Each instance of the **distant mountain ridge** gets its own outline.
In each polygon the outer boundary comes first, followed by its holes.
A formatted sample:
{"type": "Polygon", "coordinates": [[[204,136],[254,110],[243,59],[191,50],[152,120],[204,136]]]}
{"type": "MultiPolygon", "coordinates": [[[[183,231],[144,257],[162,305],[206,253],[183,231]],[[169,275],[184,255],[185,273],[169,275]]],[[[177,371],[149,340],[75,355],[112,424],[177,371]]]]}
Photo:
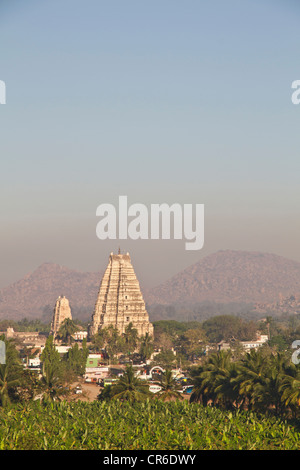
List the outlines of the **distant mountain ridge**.
{"type": "MultiPolygon", "coordinates": [[[[276,304],[281,298],[300,294],[300,263],[274,254],[255,252],[224,250],[207,256],[156,287],[151,289],[145,289],[141,286],[145,300],[148,305],[194,304],[203,302],[230,303],[272,304],[276,304]]],[[[19,320],[25,317],[30,318],[41,318],[46,311],[51,314],[57,297],[63,294],[69,299],[72,310],[78,318],[83,317],[87,319],[91,318],[103,272],[81,272],[56,264],[44,263],[31,273],[7,287],[0,289],[0,318],[10,318],[14,320],[19,320]]]]}

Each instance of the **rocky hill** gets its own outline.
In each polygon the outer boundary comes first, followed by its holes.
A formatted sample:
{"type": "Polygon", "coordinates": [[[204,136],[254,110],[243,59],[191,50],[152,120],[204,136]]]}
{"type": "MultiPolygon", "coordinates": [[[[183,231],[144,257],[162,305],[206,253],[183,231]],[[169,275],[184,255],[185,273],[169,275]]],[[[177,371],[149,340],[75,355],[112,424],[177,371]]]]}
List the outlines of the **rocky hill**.
{"type": "Polygon", "coordinates": [[[295,315],[300,315],[300,295],[296,296],[292,295],[291,296],[285,297],[280,296],[279,300],[275,302],[271,303],[256,303],[253,308],[252,311],[255,313],[271,314],[274,313],[278,315],[282,314],[295,315]]]}
{"type": "Polygon", "coordinates": [[[294,295],[300,292],[300,263],[277,255],[267,253],[225,250],[207,256],[198,262],[179,273],[166,282],[151,290],[148,294],[148,302],[166,304],[172,299],[172,303],[197,302],[210,301],[224,303],[240,302],[251,303],[272,303],[283,297],[294,295]]]}
{"type": "MultiPolygon", "coordinates": [[[[227,250],[215,253],[205,257],[198,262],[177,274],[167,281],[150,290],[142,289],[147,305],[190,305],[208,302],[219,304],[256,304],[262,312],[265,304],[282,306],[281,299],[299,295],[300,291],[300,263],[272,254],[256,252],[234,251],[227,250]]],[[[56,264],[44,263],[33,272],[9,286],[0,290],[0,318],[8,318],[19,320],[25,317],[30,318],[44,318],[48,320],[51,316],[58,295],[64,295],[69,299],[74,317],[89,320],[92,314],[103,272],[79,272],[56,264]]],[[[219,307],[216,312],[220,313],[219,307]]]]}
{"type": "Polygon", "coordinates": [[[28,274],[22,279],[5,288],[0,290],[0,318],[10,318],[15,320],[19,320],[25,317],[29,318],[41,318],[44,316],[47,320],[51,317],[56,300],[59,295],[65,295],[69,300],[73,312],[78,313],[82,317],[91,317],[92,311],[95,301],[103,273],[99,272],[81,272],[64,267],[57,264],[49,263],[44,263],[33,272],[28,274]]]}

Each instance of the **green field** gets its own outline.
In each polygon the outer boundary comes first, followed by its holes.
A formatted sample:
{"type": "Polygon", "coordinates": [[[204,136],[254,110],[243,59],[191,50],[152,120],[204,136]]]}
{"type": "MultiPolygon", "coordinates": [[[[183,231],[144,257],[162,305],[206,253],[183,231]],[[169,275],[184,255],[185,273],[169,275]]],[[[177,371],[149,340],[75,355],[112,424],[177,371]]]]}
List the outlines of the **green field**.
{"type": "Polygon", "coordinates": [[[27,449],[64,450],[73,449],[106,450],[236,450],[240,449],[247,450],[300,450],[300,428],[274,418],[256,415],[250,412],[230,412],[211,407],[204,407],[199,404],[190,404],[185,401],[165,403],[157,400],[148,400],[144,402],[132,404],[114,401],[110,402],[53,402],[46,405],[36,401],[23,406],[17,405],[7,409],[0,409],[0,446],[1,450],[27,449]]]}

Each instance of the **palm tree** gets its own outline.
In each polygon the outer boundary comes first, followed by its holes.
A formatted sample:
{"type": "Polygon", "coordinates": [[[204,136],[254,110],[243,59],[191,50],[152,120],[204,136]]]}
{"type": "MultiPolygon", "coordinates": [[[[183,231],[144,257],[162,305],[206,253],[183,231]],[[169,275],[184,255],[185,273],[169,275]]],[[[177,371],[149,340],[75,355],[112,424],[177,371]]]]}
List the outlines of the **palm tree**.
{"type": "Polygon", "coordinates": [[[221,390],[218,390],[218,388],[224,380],[228,375],[231,364],[230,363],[231,355],[231,351],[221,351],[211,355],[206,363],[203,368],[201,375],[203,392],[206,397],[206,401],[211,400],[212,404],[220,403],[224,401],[223,400],[221,390]]]}
{"type": "Polygon", "coordinates": [[[103,391],[104,395],[101,394],[99,398],[102,399],[117,399],[123,401],[128,401],[132,402],[141,401],[152,395],[151,394],[148,383],[137,377],[131,365],[126,367],[124,374],[119,379],[119,380],[108,389],[103,391]]]}
{"type": "Polygon", "coordinates": [[[263,393],[263,390],[265,374],[268,363],[267,359],[258,351],[253,349],[247,353],[241,360],[238,366],[238,375],[233,381],[236,387],[238,388],[243,404],[247,404],[248,409],[254,408],[260,400],[263,393]]]}
{"type": "Polygon", "coordinates": [[[0,338],[5,344],[5,363],[0,365],[0,402],[3,407],[7,406],[10,402],[10,392],[12,388],[20,383],[22,375],[22,368],[20,359],[17,351],[14,344],[13,340],[7,340],[3,334],[0,338]]]}
{"type": "Polygon", "coordinates": [[[191,395],[190,402],[202,402],[205,406],[209,403],[216,404],[229,408],[236,406],[239,400],[237,389],[234,380],[237,374],[236,367],[231,361],[231,351],[219,351],[221,352],[214,353],[209,357],[206,363],[196,369],[192,369],[190,372],[194,387],[191,395]]]}
{"type": "Polygon", "coordinates": [[[41,355],[41,359],[43,367],[42,374],[42,379],[41,379],[44,391],[43,396],[45,400],[53,399],[59,396],[62,392],[62,366],[59,354],[53,342],[53,336],[49,336],[46,342],[45,347],[41,355]]]}
{"type": "Polygon", "coordinates": [[[190,372],[191,380],[192,378],[193,390],[190,398],[190,402],[199,402],[206,406],[207,404],[206,388],[203,383],[202,372],[204,371],[204,367],[203,366],[199,366],[199,367],[191,369],[190,372]]]}
{"type": "Polygon", "coordinates": [[[127,327],[126,325],[124,336],[126,352],[130,357],[130,354],[134,352],[137,347],[138,341],[138,331],[134,328],[132,323],[130,322],[127,327]]]}
{"type": "Polygon", "coordinates": [[[62,341],[68,343],[66,344],[70,344],[72,335],[78,330],[78,329],[74,322],[70,318],[66,318],[62,323],[57,334],[57,335],[62,341]]]}
{"type": "Polygon", "coordinates": [[[236,363],[230,361],[224,369],[221,369],[219,376],[216,381],[215,386],[215,393],[219,404],[227,409],[239,408],[241,404],[241,397],[239,393],[239,388],[236,383],[236,380],[238,376],[238,372],[236,363]]]}
{"type": "Polygon", "coordinates": [[[111,325],[109,327],[105,328],[106,331],[104,332],[105,342],[105,348],[109,357],[110,364],[111,363],[113,363],[117,354],[122,353],[125,349],[124,338],[121,334],[120,336],[119,330],[111,325]]]}
{"type": "Polygon", "coordinates": [[[295,418],[299,415],[300,409],[300,370],[299,365],[290,364],[288,370],[285,370],[285,374],[282,378],[281,383],[279,389],[281,393],[281,399],[284,405],[290,409],[292,413],[295,418]]]}
{"type": "Polygon", "coordinates": [[[172,370],[168,369],[164,372],[163,372],[159,382],[157,382],[162,388],[162,390],[155,395],[157,396],[164,401],[167,401],[173,399],[183,399],[183,398],[182,394],[178,391],[179,387],[177,383],[172,374],[172,370]]]}
{"type": "Polygon", "coordinates": [[[61,378],[53,364],[48,364],[48,366],[44,369],[43,374],[41,381],[43,392],[43,398],[45,401],[52,400],[59,398],[63,392],[62,387],[62,382],[61,378]]]}
{"type": "Polygon", "coordinates": [[[146,334],[141,340],[140,349],[139,353],[144,363],[148,359],[150,359],[154,349],[152,338],[147,332],[146,334]]]}
{"type": "Polygon", "coordinates": [[[272,409],[274,409],[276,415],[283,415],[286,409],[284,401],[282,398],[282,381],[291,376],[289,374],[291,367],[283,353],[278,353],[275,355],[271,355],[265,364],[264,372],[261,375],[260,379],[254,388],[253,397],[257,408],[266,411],[272,409]]]}

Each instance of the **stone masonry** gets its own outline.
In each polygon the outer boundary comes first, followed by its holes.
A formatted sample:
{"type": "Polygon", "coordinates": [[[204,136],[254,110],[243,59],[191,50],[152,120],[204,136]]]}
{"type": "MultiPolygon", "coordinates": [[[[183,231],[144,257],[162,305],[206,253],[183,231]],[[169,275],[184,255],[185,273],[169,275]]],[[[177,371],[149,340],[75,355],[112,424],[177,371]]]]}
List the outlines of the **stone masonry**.
{"type": "Polygon", "coordinates": [[[97,333],[100,329],[105,328],[111,325],[119,330],[121,334],[125,332],[125,329],[131,322],[133,327],[137,330],[139,336],[143,336],[147,333],[153,337],[153,326],[149,321],[149,316],[146,310],[144,301],[137,278],[132,265],[129,253],[123,254],[117,254],[110,253],[109,262],[102,279],[96,303],[92,317],[92,323],[89,328],[89,338],[97,333]]]}
{"type": "Polygon", "coordinates": [[[60,327],[64,320],[68,318],[68,319],[72,320],[71,309],[69,304],[69,300],[64,296],[59,296],[56,302],[54,309],[53,317],[51,325],[51,329],[50,334],[54,336],[54,339],[60,327]]]}

